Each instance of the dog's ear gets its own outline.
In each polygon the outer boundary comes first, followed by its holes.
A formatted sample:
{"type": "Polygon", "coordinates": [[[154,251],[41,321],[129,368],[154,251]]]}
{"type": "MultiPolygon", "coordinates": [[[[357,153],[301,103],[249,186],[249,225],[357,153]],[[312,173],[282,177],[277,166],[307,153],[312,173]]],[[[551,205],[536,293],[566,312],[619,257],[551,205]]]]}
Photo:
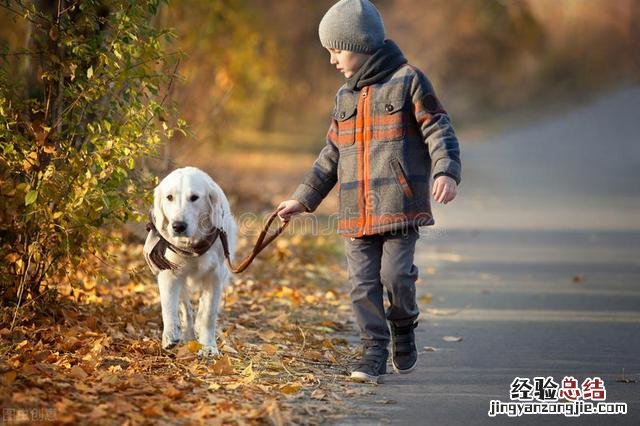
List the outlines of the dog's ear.
{"type": "Polygon", "coordinates": [[[159,184],[154,190],[154,197],[153,216],[156,228],[160,230],[161,229],[165,229],[168,224],[168,220],[167,219],[162,208],[163,195],[159,184]]]}
{"type": "Polygon", "coordinates": [[[223,207],[220,201],[219,194],[213,183],[209,183],[208,187],[208,191],[207,198],[209,206],[209,211],[211,226],[214,227],[218,227],[222,226],[224,213],[223,207]]]}

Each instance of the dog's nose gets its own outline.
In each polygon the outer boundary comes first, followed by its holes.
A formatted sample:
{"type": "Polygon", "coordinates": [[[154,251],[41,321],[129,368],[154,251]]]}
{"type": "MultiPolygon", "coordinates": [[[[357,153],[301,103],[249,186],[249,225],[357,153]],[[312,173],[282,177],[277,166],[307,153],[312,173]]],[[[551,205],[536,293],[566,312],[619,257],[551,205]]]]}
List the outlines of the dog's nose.
{"type": "Polygon", "coordinates": [[[173,231],[178,234],[181,234],[185,232],[187,228],[187,223],[183,221],[175,221],[174,223],[173,221],[172,227],[173,231]]]}

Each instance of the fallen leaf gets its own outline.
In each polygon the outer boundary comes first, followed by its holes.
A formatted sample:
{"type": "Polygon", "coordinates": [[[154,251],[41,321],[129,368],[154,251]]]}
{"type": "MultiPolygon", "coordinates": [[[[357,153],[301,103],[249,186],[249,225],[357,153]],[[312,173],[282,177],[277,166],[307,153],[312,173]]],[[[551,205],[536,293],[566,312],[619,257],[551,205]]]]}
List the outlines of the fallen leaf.
{"type": "Polygon", "coordinates": [[[10,386],[14,381],[17,376],[17,372],[15,371],[9,371],[5,373],[4,373],[2,377],[2,381],[4,386],[10,386]]]}
{"type": "Polygon", "coordinates": [[[217,360],[211,367],[211,371],[215,374],[220,375],[224,375],[233,374],[234,370],[228,355],[224,355],[224,356],[217,360]]]}
{"type": "Polygon", "coordinates": [[[182,362],[186,362],[188,361],[195,360],[197,357],[195,353],[191,351],[189,345],[187,344],[188,345],[183,345],[179,346],[176,355],[177,359],[178,359],[182,362]]]}
{"type": "Polygon", "coordinates": [[[187,343],[187,348],[189,351],[190,352],[194,354],[201,350],[203,346],[202,344],[197,341],[192,340],[187,343]]]}
{"type": "Polygon", "coordinates": [[[294,394],[299,392],[301,388],[301,384],[296,382],[297,383],[288,383],[284,385],[280,386],[280,391],[285,394],[289,395],[294,394]]]}
{"type": "Polygon", "coordinates": [[[86,372],[78,365],[76,365],[72,367],[70,371],[72,376],[73,376],[81,380],[85,380],[88,376],[86,372]]]}
{"type": "Polygon", "coordinates": [[[167,385],[169,386],[164,390],[163,394],[168,397],[175,400],[182,398],[183,394],[182,392],[171,385],[167,385]]]}
{"type": "Polygon", "coordinates": [[[586,276],[583,274],[577,274],[573,276],[572,281],[572,282],[577,284],[580,283],[584,283],[586,280],[586,276]]]}
{"type": "Polygon", "coordinates": [[[102,376],[101,383],[109,385],[113,385],[119,382],[119,380],[118,375],[111,373],[107,373],[102,376]]]}
{"type": "Polygon", "coordinates": [[[259,337],[264,340],[268,342],[271,342],[277,335],[278,334],[274,331],[272,330],[268,330],[263,333],[261,333],[259,337]]]}
{"type": "Polygon", "coordinates": [[[432,303],[433,299],[433,295],[429,293],[423,295],[418,298],[419,301],[424,304],[428,304],[432,303]]]}
{"type": "Polygon", "coordinates": [[[154,404],[152,404],[143,408],[142,412],[145,416],[156,417],[163,416],[164,414],[162,407],[159,406],[154,404]]]}
{"type": "Polygon", "coordinates": [[[263,344],[261,347],[264,352],[270,355],[275,355],[277,352],[277,348],[275,345],[271,344],[263,344]]]}
{"type": "Polygon", "coordinates": [[[443,339],[444,341],[451,342],[459,342],[463,340],[463,337],[459,336],[444,336],[443,339]]]}
{"type": "Polygon", "coordinates": [[[433,347],[427,346],[425,348],[424,346],[424,351],[429,352],[434,352],[437,350],[433,347]]]}
{"type": "Polygon", "coordinates": [[[326,394],[323,390],[319,389],[315,389],[311,394],[311,398],[319,400],[322,400],[326,398],[326,394]]]}

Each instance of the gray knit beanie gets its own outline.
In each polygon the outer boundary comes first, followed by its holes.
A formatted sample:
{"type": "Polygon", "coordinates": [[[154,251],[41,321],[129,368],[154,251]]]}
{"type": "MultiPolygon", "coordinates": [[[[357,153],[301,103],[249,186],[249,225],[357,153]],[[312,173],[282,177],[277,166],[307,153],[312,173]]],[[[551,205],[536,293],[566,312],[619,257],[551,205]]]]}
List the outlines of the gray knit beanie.
{"type": "Polygon", "coordinates": [[[319,37],[323,47],[369,54],[373,53],[383,45],[385,38],[384,25],[380,13],[369,0],[340,0],[326,12],[319,25],[319,37]]]}

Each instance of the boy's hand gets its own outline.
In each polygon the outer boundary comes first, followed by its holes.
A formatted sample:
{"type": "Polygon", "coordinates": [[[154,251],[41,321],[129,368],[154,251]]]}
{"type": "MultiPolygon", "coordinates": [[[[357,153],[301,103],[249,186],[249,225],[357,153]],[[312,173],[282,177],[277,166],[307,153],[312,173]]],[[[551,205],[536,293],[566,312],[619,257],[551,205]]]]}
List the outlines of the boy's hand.
{"type": "Polygon", "coordinates": [[[434,199],[438,202],[446,204],[447,203],[455,198],[457,194],[457,185],[456,181],[452,178],[445,175],[441,175],[435,179],[432,192],[434,199]]]}
{"type": "Polygon", "coordinates": [[[292,199],[281,202],[276,209],[276,211],[281,220],[285,221],[289,221],[292,216],[302,212],[306,212],[306,207],[298,201],[292,199]]]}

